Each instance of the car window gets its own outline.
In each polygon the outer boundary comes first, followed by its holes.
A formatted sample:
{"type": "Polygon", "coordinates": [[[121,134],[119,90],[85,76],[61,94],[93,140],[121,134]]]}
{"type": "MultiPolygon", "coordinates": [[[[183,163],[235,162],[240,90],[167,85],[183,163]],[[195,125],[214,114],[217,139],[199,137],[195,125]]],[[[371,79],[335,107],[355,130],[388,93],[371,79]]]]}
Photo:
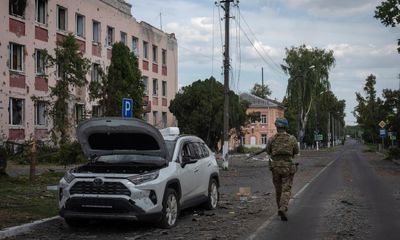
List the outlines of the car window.
{"type": "Polygon", "coordinates": [[[192,152],[192,156],[194,159],[198,159],[203,158],[203,154],[200,147],[199,143],[195,142],[191,142],[193,143],[190,143],[190,148],[192,152]]]}
{"type": "Polygon", "coordinates": [[[200,146],[202,150],[203,154],[203,157],[209,157],[210,153],[209,155],[209,151],[207,147],[206,147],[204,143],[201,143],[200,146]]]}

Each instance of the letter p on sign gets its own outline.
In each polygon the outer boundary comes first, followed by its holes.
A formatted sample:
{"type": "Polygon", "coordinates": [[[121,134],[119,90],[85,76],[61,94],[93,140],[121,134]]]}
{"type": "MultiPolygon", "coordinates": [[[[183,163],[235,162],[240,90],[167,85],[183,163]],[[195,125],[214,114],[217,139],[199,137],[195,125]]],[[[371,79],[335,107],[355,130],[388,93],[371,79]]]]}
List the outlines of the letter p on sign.
{"type": "Polygon", "coordinates": [[[122,102],[122,117],[127,118],[132,118],[133,116],[133,101],[132,99],[124,98],[122,102]]]}

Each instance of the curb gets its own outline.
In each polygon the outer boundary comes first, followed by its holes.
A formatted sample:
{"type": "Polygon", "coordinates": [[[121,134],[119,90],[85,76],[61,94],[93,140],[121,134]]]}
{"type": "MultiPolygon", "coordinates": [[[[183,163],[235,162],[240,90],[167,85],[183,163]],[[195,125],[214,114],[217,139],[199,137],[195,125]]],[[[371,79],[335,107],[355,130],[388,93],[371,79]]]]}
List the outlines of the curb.
{"type": "Polygon", "coordinates": [[[29,223],[17,226],[6,228],[5,229],[0,231],[0,239],[3,239],[8,237],[12,237],[30,231],[35,227],[41,224],[43,224],[53,220],[59,219],[61,217],[57,216],[52,217],[39,220],[29,223]]]}

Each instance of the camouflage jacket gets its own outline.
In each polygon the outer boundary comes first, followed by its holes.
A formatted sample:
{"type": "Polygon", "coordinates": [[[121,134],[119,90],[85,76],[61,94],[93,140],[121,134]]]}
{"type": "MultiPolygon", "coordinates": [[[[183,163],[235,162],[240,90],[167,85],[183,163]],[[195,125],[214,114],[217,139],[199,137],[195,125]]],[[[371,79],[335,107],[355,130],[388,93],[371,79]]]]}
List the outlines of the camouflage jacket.
{"type": "Polygon", "coordinates": [[[278,133],[274,135],[274,136],[270,138],[266,147],[266,152],[271,156],[272,160],[277,161],[291,161],[294,156],[295,155],[299,153],[299,150],[296,138],[293,136],[285,132],[281,132],[283,133],[278,133]]]}

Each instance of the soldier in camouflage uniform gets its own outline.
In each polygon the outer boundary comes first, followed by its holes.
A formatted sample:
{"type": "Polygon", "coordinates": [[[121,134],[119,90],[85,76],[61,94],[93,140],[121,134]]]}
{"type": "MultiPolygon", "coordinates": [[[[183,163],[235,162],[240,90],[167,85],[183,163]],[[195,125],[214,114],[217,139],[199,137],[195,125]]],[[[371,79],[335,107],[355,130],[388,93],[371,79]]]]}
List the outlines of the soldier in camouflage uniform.
{"type": "Polygon", "coordinates": [[[270,156],[273,161],[270,164],[270,170],[272,171],[273,179],[273,183],[275,187],[276,193],[276,199],[278,207],[278,214],[281,218],[282,221],[287,221],[286,213],[288,209],[288,205],[291,195],[291,191],[293,179],[294,175],[296,171],[296,167],[292,161],[294,155],[298,154],[299,150],[296,138],[286,132],[288,124],[287,120],[283,118],[278,118],[275,122],[277,129],[277,134],[270,138],[268,142],[267,146],[265,150],[270,156]]]}

